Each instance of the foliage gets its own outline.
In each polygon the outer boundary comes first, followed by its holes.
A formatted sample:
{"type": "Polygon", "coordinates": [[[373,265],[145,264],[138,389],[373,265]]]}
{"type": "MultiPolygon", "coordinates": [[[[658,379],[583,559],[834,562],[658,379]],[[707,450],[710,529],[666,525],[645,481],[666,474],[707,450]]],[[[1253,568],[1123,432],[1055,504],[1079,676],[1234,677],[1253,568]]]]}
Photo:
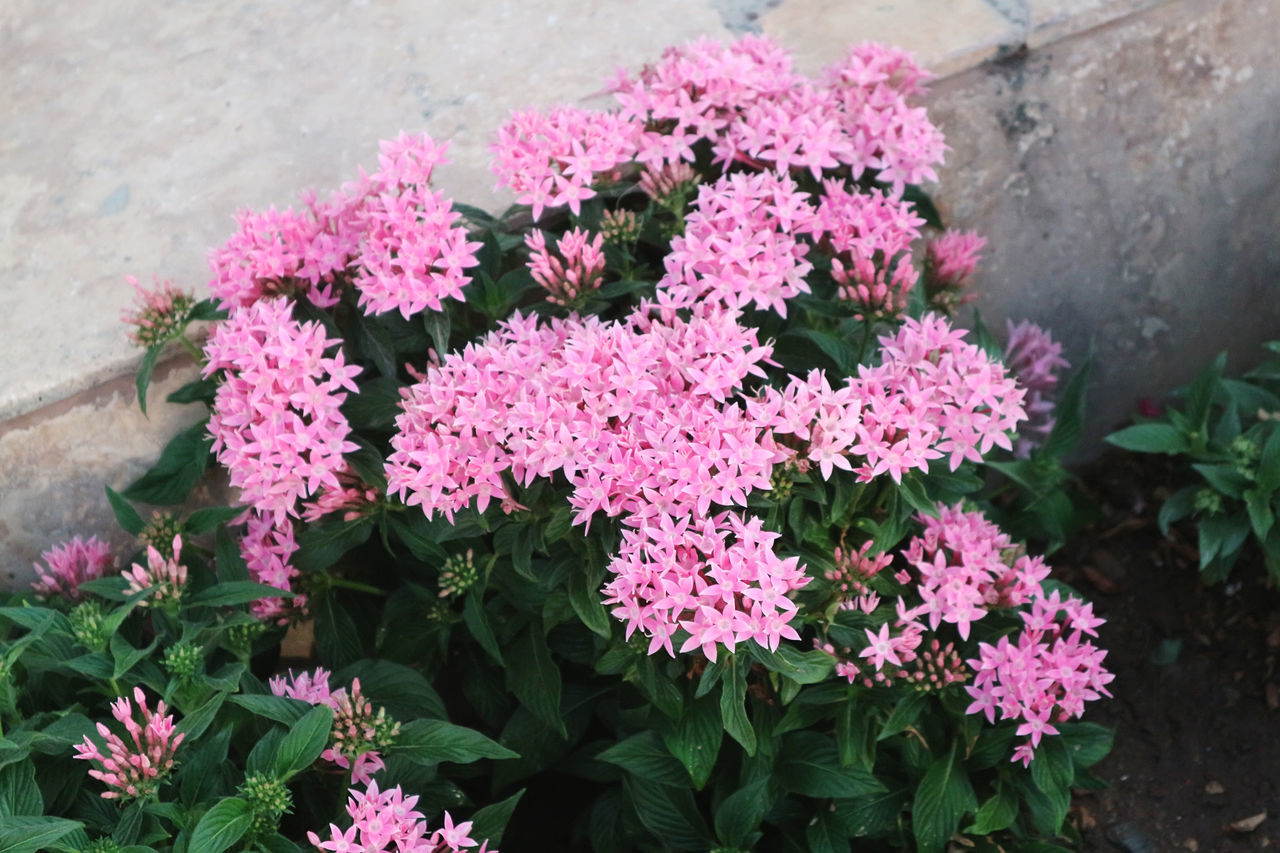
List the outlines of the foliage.
{"type": "MultiPolygon", "coordinates": [[[[1280,430],[1275,416],[1280,407],[1280,360],[1269,360],[1237,379],[1225,376],[1225,352],[1208,364],[1187,388],[1179,390],[1180,408],[1169,407],[1157,416],[1146,418],[1107,437],[1108,442],[1128,451],[1174,455],[1193,482],[1169,496],[1157,517],[1163,533],[1180,520],[1193,518],[1198,532],[1201,576],[1210,584],[1225,580],[1249,541],[1261,549],[1270,577],[1280,580],[1280,532],[1274,522],[1280,507],[1280,430]]],[[[1272,353],[1280,353],[1280,341],[1265,344],[1272,353]]]]}
{"type": "MultiPolygon", "coordinates": [[[[769,41],[748,38],[727,48],[705,41],[676,50],[615,86],[620,108],[517,113],[499,133],[494,170],[521,202],[500,218],[450,201],[428,187],[444,149],[423,136],[384,142],[378,170],[303,209],[241,214],[238,233],[211,257],[215,306],[166,291],[143,300],[147,347],[139,391],[166,341],[191,342],[189,320],[214,322],[199,357],[203,376],[169,398],[207,408],[207,420],[172,440],[153,469],[109,502],[141,548],[119,576],[100,543],[77,541],[47,552],[41,585],[0,607],[0,805],[9,849],[295,850],[304,839],[325,849],[458,849],[478,842],[616,850],[943,850],[953,838],[979,849],[1040,850],[1063,832],[1072,787],[1088,787],[1111,734],[1078,718],[1108,683],[1091,608],[984,515],[985,456],[1012,450],[1029,391],[943,316],[962,301],[982,240],[945,234],[928,248],[922,287],[911,249],[938,214],[921,187],[943,152],[941,136],[910,101],[925,77],[902,52],[865,44],[811,82],[769,41]],[[213,463],[224,467],[242,505],[143,518],[136,504],[178,506],[213,463]],[[314,631],[309,659],[279,659],[284,633],[314,631]]],[[[1040,456],[999,469],[1034,495],[1020,510],[1044,515],[1060,481],[1041,473],[1077,436],[1082,379],[1070,381],[1040,456]]]]}

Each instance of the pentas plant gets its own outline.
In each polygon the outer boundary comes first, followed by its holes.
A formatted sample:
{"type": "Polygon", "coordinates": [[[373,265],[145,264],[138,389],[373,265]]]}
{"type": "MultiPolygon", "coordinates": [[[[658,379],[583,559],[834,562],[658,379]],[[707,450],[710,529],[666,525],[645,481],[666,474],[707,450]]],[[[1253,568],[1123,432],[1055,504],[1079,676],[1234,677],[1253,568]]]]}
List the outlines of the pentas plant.
{"type": "MultiPolygon", "coordinates": [[[[154,469],[111,501],[124,527],[148,547],[119,578],[85,544],[50,557],[41,606],[0,609],[23,653],[7,713],[24,732],[73,736],[126,691],[142,687],[163,698],[183,739],[147,790],[120,814],[48,793],[50,832],[110,834],[114,842],[219,852],[232,846],[337,850],[588,849],[600,850],[893,849],[1047,849],[1066,832],[1071,788],[1097,784],[1086,770],[1109,749],[1109,732],[1078,719],[1109,682],[1091,608],[991,520],[983,466],[1039,463],[1013,458],[1020,429],[1040,418],[1044,454],[1061,453],[1079,430],[1078,405],[1047,421],[1057,350],[1016,342],[1006,368],[983,334],[973,343],[947,316],[968,298],[983,238],[944,229],[920,182],[934,179],[946,145],[915,100],[928,76],[901,50],[860,44],[814,80],[795,72],[785,51],[763,38],[695,42],[611,83],[617,106],[518,111],[497,133],[493,172],[519,203],[500,218],[449,200],[429,185],[445,149],[424,135],[383,142],[378,167],[326,197],[308,191],[299,209],[239,214],[236,233],[212,255],[211,301],[144,295],[133,325],[153,330],[139,388],[167,341],[193,343],[189,322],[211,321],[200,355],[201,376],[170,399],[207,406],[209,418],[173,440],[154,469]],[[143,520],[133,504],[180,505],[214,462],[224,468],[237,504],[143,520]],[[76,644],[85,666],[55,667],[57,644],[76,644]]],[[[30,772],[59,757],[38,755],[31,733],[30,772]]]]}

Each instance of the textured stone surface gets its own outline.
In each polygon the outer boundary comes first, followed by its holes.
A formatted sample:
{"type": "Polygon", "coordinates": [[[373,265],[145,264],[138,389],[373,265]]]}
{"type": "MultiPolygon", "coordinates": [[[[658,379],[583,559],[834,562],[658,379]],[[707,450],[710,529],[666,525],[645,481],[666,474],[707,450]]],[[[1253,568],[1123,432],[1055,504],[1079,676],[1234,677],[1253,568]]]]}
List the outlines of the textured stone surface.
{"type": "Polygon", "coordinates": [[[940,205],[956,224],[978,229],[990,239],[980,281],[982,311],[989,321],[1028,317],[1050,327],[1078,361],[1093,341],[1097,348],[1091,400],[1090,439],[1095,441],[1130,413],[1141,396],[1159,399],[1171,386],[1185,383],[1216,351],[1231,349],[1230,369],[1241,370],[1260,360],[1259,341],[1280,338],[1280,240],[1280,56],[1274,49],[1280,29],[1280,4],[1242,1],[1165,3],[1116,23],[943,81],[931,92],[931,113],[947,132],[952,151],[941,175],[940,205]]]}
{"type": "Polygon", "coordinates": [[[40,412],[41,417],[16,419],[0,428],[0,543],[0,587],[25,584],[33,577],[32,563],[52,545],[76,535],[98,535],[120,546],[116,552],[124,556],[135,547],[115,523],[103,486],[121,490],[152,466],[169,437],[200,419],[202,406],[165,405],[163,397],[197,375],[189,360],[174,370],[162,370],[148,396],[150,418],[140,413],[131,381],[115,382],[62,402],[53,410],[40,412]]]}

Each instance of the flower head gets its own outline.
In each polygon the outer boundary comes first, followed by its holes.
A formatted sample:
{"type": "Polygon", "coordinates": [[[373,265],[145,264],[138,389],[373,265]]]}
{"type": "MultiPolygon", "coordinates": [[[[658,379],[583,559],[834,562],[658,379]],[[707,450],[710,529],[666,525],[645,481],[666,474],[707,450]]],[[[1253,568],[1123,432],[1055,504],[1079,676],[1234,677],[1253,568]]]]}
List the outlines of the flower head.
{"type": "Polygon", "coordinates": [[[153,290],[144,289],[134,277],[126,275],[126,279],[135,289],[135,309],[122,311],[122,322],[135,328],[129,334],[130,340],[140,347],[148,347],[165,343],[181,335],[189,322],[195,299],[191,293],[181,291],[168,282],[158,283],[153,290]]]}
{"type": "Polygon", "coordinates": [[[153,713],[148,709],[145,695],[141,688],[135,688],[132,695],[137,704],[137,717],[133,704],[124,696],[112,703],[111,710],[115,719],[124,726],[128,740],[120,736],[101,723],[97,723],[97,733],[105,740],[106,753],[87,736],[76,746],[77,758],[94,762],[96,766],[88,775],[105,783],[109,788],[101,796],[107,799],[147,797],[153,794],[174,764],[174,755],[185,735],[175,732],[174,717],[166,714],[166,704],[161,700],[153,713]]]}
{"type": "Polygon", "coordinates": [[[182,540],[180,536],[175,536],[172,543],[172,557],[166,557],[154,546],[147,546],[147,562],[145,566],[134,562],[131,568],[123,573],[128,582],[128,592],[137,593],[147,590],[150,594],[138,604],[145,607],[157,602],[176,602],[181,596],[185,588],[187,579],[187,567],[181,563],[182,540]]]}
{"type": "Polygon", "coordinates": [[[84,596],[77,590],[80,584],[103,576],[114,563],[109,545],[93,536],[86,540],[76,536],[45,551],[41,556],[46,565],[34,564],[38,580],[32,585],[37,595],[43,598],[60,596],[72,602],[80,602],[84,596]]]}

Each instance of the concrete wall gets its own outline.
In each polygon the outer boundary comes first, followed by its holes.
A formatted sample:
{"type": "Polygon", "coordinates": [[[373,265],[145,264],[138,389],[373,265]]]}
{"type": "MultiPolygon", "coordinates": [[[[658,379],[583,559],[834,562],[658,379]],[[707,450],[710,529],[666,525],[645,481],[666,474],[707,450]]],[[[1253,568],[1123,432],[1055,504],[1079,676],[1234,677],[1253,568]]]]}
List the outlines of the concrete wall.
{"type": "Polygon", "coordinates": [[[647,3],[501,2],[356,2],[163,4],[128,2],[77,5],[74,14],[54,14],[43,0],[8,0],[0,32],[0,178],[0,417],[0,583],[24,580],[40,551],[61,538],[112,529],[101,484],[120,486],[147,467],[165,440],[195,415],[153,399],[149,422],[138,414],[128,378],[138,359],[116,318],[132,297],[123,275],[168,278],[201,292],[206,249],[228,237],[236,208],[292,205],[302,187],[333,188],[376,159],[376,142],[405,129],[451,140],[452,165],[440,170],[438,186],[461,200],[500,207],[510,200],[493,193],[485,145],[511,108],[575,100],[597,91],[618,65],[637,66],[673,43],[758,30],[781,40],[804,70],[815,71],[857,40],[882,39],[906,46],[939,75],[929,105],[952,147],[936,198],[954,224],[980,230],[989,240],[979,305],[989,319],[1030,317],[1052,328],[1074,358],[1097,342],[1091,437],[1096,439],[1123,418],[1140,395],[1156,396],[1187,379],[1209,354],[1230,345],[1235,367],[1249,363],[1255,342],[1280,335],[1272,287],[1280,276],[1280,75],[1273,46],[1280,37],[1280,3],[1253,0],[657,0],[647,3]]]}

